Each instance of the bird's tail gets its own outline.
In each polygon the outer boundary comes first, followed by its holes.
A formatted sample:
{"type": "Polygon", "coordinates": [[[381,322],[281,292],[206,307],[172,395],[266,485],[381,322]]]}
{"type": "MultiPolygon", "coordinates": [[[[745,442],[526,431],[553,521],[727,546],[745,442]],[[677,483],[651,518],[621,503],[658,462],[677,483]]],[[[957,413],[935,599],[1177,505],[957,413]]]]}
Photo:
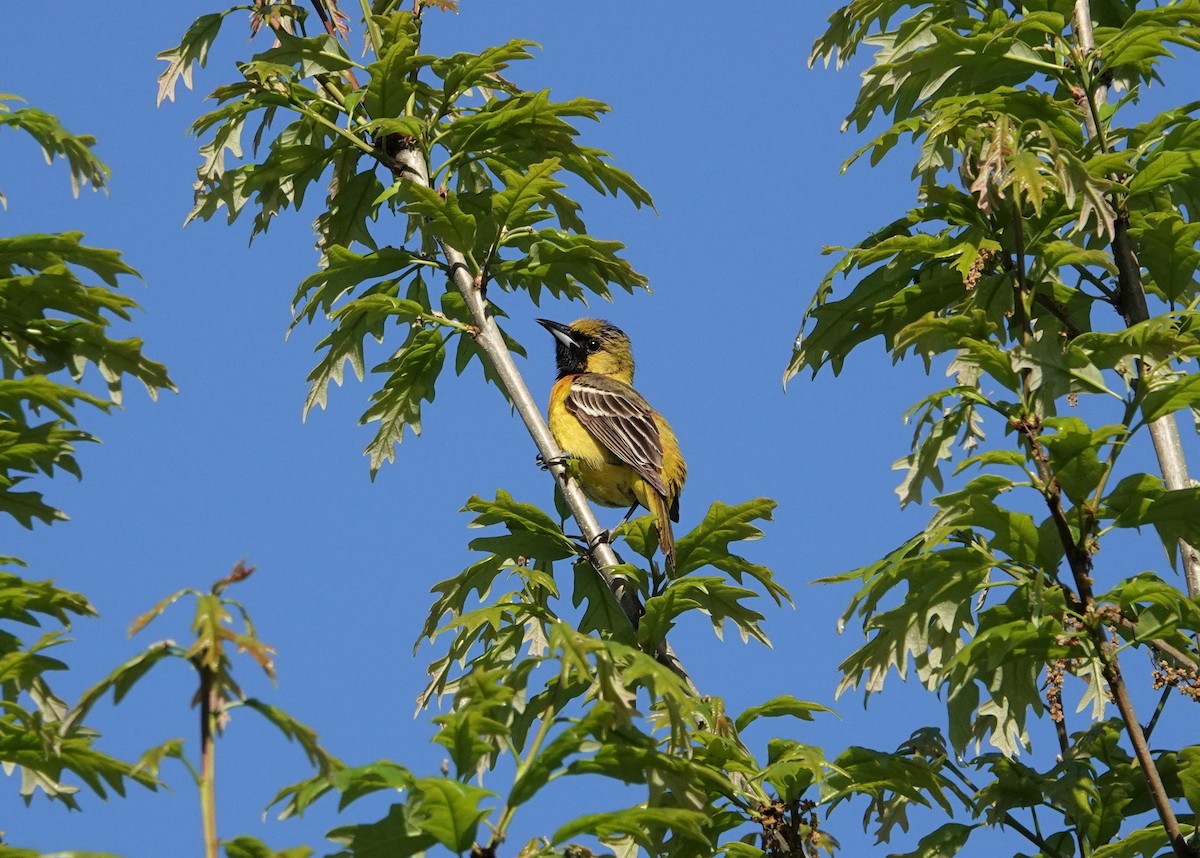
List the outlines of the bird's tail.
{"type": "Polygon", "coordinates": [[[648,499],[650,503],[650,511],[654,516],[658,533],[658,541],[668,570],[673,573],[676,563],[676,554],[675,543],[669,511],[666,500],[655,492],[650,490],[648,499]]]}

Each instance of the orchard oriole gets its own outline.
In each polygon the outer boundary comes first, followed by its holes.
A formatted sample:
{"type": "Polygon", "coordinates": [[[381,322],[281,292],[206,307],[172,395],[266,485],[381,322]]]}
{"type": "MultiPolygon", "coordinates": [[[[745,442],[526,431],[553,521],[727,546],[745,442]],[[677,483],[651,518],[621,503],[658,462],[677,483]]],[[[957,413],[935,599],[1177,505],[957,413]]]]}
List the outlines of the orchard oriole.
{"type": "Polygon", "coordinates": [[[555,337],[558,378],[551,392],[547,419],[551,433],[568,458],[578,460],[577,478],[587,498],[604,506],[643,506],[655,517],[660,547],[669,569],[675,566],[675,548],[671,522],[679,520],[679,498],[686,476],[686,465],[671,427],[632,386],[634,365],[629,338],[619,329],[604,320],[580,319],[568,325],[537,319],[555,337]]]}

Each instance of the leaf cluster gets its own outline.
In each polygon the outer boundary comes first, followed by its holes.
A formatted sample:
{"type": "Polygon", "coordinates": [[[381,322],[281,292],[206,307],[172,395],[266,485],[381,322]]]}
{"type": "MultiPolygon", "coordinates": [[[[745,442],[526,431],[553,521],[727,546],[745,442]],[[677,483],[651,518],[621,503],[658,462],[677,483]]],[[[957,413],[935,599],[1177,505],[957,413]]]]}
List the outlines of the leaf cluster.
{"type": "MultiPolygon", "coordinates": [[[[771,793],[792,809],[829,774],[820,750],[791,741],[772,742],[765,765],[758,762],[738,735],[759,718],[810,719],[825,707],[782,696],[730,717],[718,698],[697,697],[684,679],[654,656],[656,642],[663,629],[694,609],[708,615],[719,633],[723,621],[733,621],[744,637],[763,639],[759,614],[742,602],[756,594],[719,576],[695,574],[711,567],[739,580],[750,574],[774,599],[788,598],[769,570],[728,553],[728,543],[760,536],[753,522],[769,515],[772,503],[758,500],[732,507],[716,504],[698,528],[681,539],[676,577],[668,580],[628,563],[616,571],[642,590],[648,614],[633,630],[610,592],[553,518],[501,491],[492,501],[473,497],[467,506],[477,527],[502,527],[503,532],[474,539],[470,545],[486,557],[433,588],[437,596],[421,640],[451,639],[447,652],[430,666],[430,683],[418,702],[424,707],[435,698],[449,702],[435,718],[435,742],[445,747],[450,772],[442,778],[420,778],[390,761],[328,773],[282,791],[283,816],[302,813],[323,794],[340,793],[339,809],[378,789],[402,789],[406,797],[377,822],[340,827],[329,836],[348,845],[347,855],[365,855],[386,844],[392,855],[416,854],[439,845],[454,851],[497,848],[516,812],[559,777],[600,777],[641,788],[645,798],[634,806],[581,815],[527,844],[521,854],[564,854],[580,837],[596,837],[618,849],[639,847],[657,855],[703,856],[723,847],[736,854],[763,854],[750,844],[766,835],[759,813],[771,805],[771,793]],[[553,574],[554,563],[574,560],[573,592],[568,603],[553,574]],[[511,767],[513,781],[503,795],[470,784],[498,778],[511,767]],[[481,834],[484,821],[492,830],[490,844],[481,834]]],[[[630,549],[652,555],[647,521],[637,519],[626,527],[630,549]]],[[[806,823],[803,829],[814,843],[825,836],[806,823]]]]}
{"type": "MultiPolygon", "coordinates": [[[[458,250],[478,288],[525,292],[536,303],[544,293],[577,300],[646,286],[646,280],[621,257],[622,244],[591,237],[567,185],[582,182],[601,194],[625,196],[638,207],[651,204],[649,195],[601,151],[579,143],[577,122],[597,119],[609,108],[589,98],[555,102],[546,91],[525,92],[501,74],[512,64],[530,58],[531,42],[515,40],[477,52],[438,57],[420,51],[421,14],[393,11],[371,15],[365,22],[369,56],[362,62],[353,59],[345,40],[329,33],[306,35],[306,20],[297,7],[268,6],[281,14],[255,18],[274,43],[239,66],[240,81],[218,87],[211,95],[221,106],[197,119],[192,130],[204,139],[193,218],[211,218],[224,208],[230,221],[252,212],[252,238],[284,209],[300,209],[314,184],[325,188],[325,209],[314,222],[322,269],[303,282],[293,298],[296,323],[326,317],[332,328],[317,348],[322,358],[309,377],[311,389],[306,408],[325,405],[330,383],[342,384],[347,363],[361,382],[368,370],[366,353],[397,325],[403,342],[369,370],[379,382],[362,420],[379,426],[367,450],[372,472],[391,459],[406,430],[420,433],[422,404],[431,401],[449,350],[459,375],[480,354],[470,317],[450,281],[449,263],[438,259],[443,244],[458,250]],[[408,223],[403,237],[380,238],[375,224],[386,213],[408,223]],[[253,147],[247,153],[241,138],[253,128],[253,147]],[[413,160],[429,165],[428,176],[411,165],[413,160]]],[[[194,65],[203,65],[227,12],[201,17],[177,47],[159,56],[169,64],[160,81],[160,98],[172,98],[179,80],[190,86],[194,65]]]]}
{"type": "MultiPolygon", "coordinates": [[[[144,357],[140,339],[114,339],[110,330],[114,321],[128,321],[138,304],[117,290],[119,276],[136,274],[115,251],[88,247],[77,232],[0,237],[0,511],[26,528],[67,518],[26,485],[31,478],[67,473],[81,477],[74,445],[96,438],[80,427],[81,405],[105,411],[120,401],[125,377],[137,378],[154,397],[160,388],[174,389],[163,366],[144,357]],[[84,377],[89,365],[99,375],[99,385],[84,377]]],[[[81,783],[98,796],[123,795],[130,781],[154,789],[159,782],[150,772],[101,752],[96,745],[97,736],[52,689],[50,678],[68,665],[50,652],[68,642],[67,631],[73,618],[95,616],[94,608],[82,594],[65,590],[48,581],[33,581],[12,571],[24,565],[18,558],[4,557],[0,574],[0,766],[19,773],[19,792],[27,804],[37,792],[76,810],[81,783]],[[24,632],[50,625],[30,641],[24,632]]],[[[93,154],[94,137],[72,134],[53,116],[34,107],[12,108],[16,96],[0,95],[0,127],[26,132],[42,149],[48,162],[65,158],[76,196],[82,184],[104,187],[109,169],[93,154]]],[[[4,854],[30,854],[1,844],[4,854]]]]}
{"type": "Polygon", "coordinates": [[[787,377],[806,369],[840,372],[852,351],[879,336],[894,361],[918,355],[927,370],[943,366],[953,383],[926,396],[904,415],[913,428],[910,453],[897,461],[900,504],[931,502],[928,526],[873,564],[825,579],[858,587],[841,621],[861,624],[866,640],[842,665],[841,689],[880,693],[889,674],[914,678],[946,701],[948,734],[924,728],[896,753],[853,748],[834,761],[843,772],[827,784],[831,804],[864,795],[881,841],[907,826],[909,807],[966,808],[975,823],[946,823],[921,839],[913,855],[955,854],[981,826],[1003,826],[1028,839],[1042,854],[1155,855],[1170,840],[1178,855],[1189,827],[1174,820],[1195,802],[1175,773],[1195,748],[1149,752],[1143,729],[1123,702],[1120,721],[1104,718],[1110,700],[1127,701],[1140,676],[1121,672],[1122,651],[1141,648],[1170,670],[1192,675],[1197,665],[1198,600],[1154,570],[1134,574],[1106,562],[1101,549],[1123,532],[1162,547],[1170,565],[1179,565],[1181,545],[1200,540],[1196,489],[1127,466],[1126,451],[1150,440],[1150,428],[1194,408],[1198,284],[1195,216],[1200,167],[1197,102],[1126,124],[1145,84],[1156,82],[1170,46],[1200,47],[1200,6],[1193,2],[902,3],[855,0],[834,14],[811,59],[841,64],[866,45],[873,51],[847,126],[875,134],[848,162],[911,153],[918,204],[852,247],[827,249],[837,257],[805,314],[787,377]],[[1053,724],[1056,761],[1042,771],[1015,758],[1034,748],[1034,721],[1053,724]],[[1072,21],[1080,7],[1094,22],[1094,45],[1072,21]],[[1072,698],[1089,724],[1074,733],[1066,727],[1072,698]]]}

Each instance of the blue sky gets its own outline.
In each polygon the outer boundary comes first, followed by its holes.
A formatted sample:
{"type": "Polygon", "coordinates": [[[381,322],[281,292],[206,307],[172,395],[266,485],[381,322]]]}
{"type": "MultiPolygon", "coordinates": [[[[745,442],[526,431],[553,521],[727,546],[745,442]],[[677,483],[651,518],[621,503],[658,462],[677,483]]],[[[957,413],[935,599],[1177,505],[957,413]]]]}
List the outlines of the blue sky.
{"type": "MultiPolygon", "coordinates": [[[[80,450],[84,481],[56,480],[43,488],[71,521],[29,532],[2,521],[5,550],[30,562],[30,574],[88,594],[103,618],[76,624],[59,692],[70,697],[155,639],[188,637],[186,608],[129,641],[127,623],[174,589],[207,586],[243,558],[259,571],[230,594],[247,604],[264,639],[278,650],[276,688],[237,668],[248,689],[314,726],[329,750],[352,764],[388,757],[434,775],[443,756],[429,742],[428,716],[412,717],[435,646],[412,651],[436,583],[472,562],[464,501],[502,489],[550,509],[552,489],[521,423],[476,372],[443,378],[419,439],[409,437],[373,483],[362,450],[373,432],[357,425],[370,389],[351,380],[303,423],[300,411],[322,324],[285,335],[294,286],[317,265],[309,225],[317,209],[286,214],[248,248],[248,224],[184,223],[198,154],[186,131],[209,89],[232,78],[234,60],[248,56],[246,24],[233,17],[191,91],[156,109],[157,52],[172,46],[195,17],[216,8],[195,1],[137,5],[137,13],[73,2],[7,4],[0,86],[100,140],[96,150],[114,171],[109,192],[72,199],[64,166],[46,167],[34,143],[0,133],[0,187],[9,199],[0,234],[82,230],[91,245],[119,248],[145,281],[126,285],[146,309],[127,330],[168,366],[180,390],[155,402],[130,388],[124,410],[86,423],[104,442],[80,450]]],[[[896,681],[864,711],[858,694],[834,701],[838,664],[859,639],[834,628],[851,590],[808,583],[873,560],[923,526],[927,510],[897,510],[891,463],[908,451],[902,412],[929,387],[919,363],[891,367],[881,347],[868,347],[836,378],[796,378],[784,394],[781,378],[801,314],[829,263],[821,246],[852,243],[912,204],[904,155],[839,175],[840,164],[862,141],[838,131],[858,85],[856,73],[805,69],[807,50],[835,3],[693,4],[524,2],[504,4],[464,0],[460,15],[431,14],[425,32],[430,52],[474,50],[515,37],[537,40],[536,60],[513,67],[510,77],[523,87],[606,100],[615,112],[584,130],[586,142],[609,152],[653,194],[658,213],[580,193],[592,233],[621,241],[654,290],[586,309],[503,296],[512,332],[530,352],[518,365],[541,402],[554,377],[552,342],[533,317],[605,316],[630,334],[638,361],[638,386],[674,425],[690,464],[679,533],[691,529],[711,503],[770,496],[780,503],[766,537],[743,552],[772,568],[796,599],[796,610],[760,604],[774,648],[715,640],[707,622],[684,623],[671,640],[703,692],[726,697],[731,712],[782,693],[836,707],[840,713],[786,734],[835,754],[851,743],[891,749],[923,722],[941,723],[940,703],[896,681]]],[[[81,814],[40,801],[23,810],[14,779],[0,779],[0,826],[14,845],[113,852],[133,858],[198,854],[200,837],[196,796],[183,769],[167,771],[173,790],[106,802],[84,794],[81,814]]],[[[248,832],[277,847],[319,842],[328,828],[383,815],[380,802],[339,817],[322,804],[302,821],[263,819],[262,808],[280,787],[307,775],[303,754],[245,713],[239,713],[219,747],[220,825],[225,838],[248,832]]],[[[93,719],[111,753],[128,756],[177,735],[196,748],[191,675],[176,667],[161,669],[119,707],[100,705],[93,719]]],[[[871,845],[850,808],[831,827],[851,856],[871,845]]],[[[557,827],[531,814],[514,828],[514,842],[557,827]]],[[[584,794],[569,788],[555,800],[566,806],[584,794]]],[[[615,523],[620,511],[600,510],[601,522],[615,523]]],[[[750,737],[764,757],[765,732],[750,737]]],[[[610,809],[635,799],[615,794],[610,809]]]]}

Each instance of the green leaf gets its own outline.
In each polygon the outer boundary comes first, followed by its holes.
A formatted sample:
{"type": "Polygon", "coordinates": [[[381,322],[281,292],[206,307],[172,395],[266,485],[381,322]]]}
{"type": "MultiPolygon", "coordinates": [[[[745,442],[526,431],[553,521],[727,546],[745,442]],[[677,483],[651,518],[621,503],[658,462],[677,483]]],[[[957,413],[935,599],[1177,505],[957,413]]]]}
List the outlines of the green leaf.
{"type": "Polygon", "coordinates": [[[1106,444],[1119,443],[1128,431],[1124,425],[1104,426],[1093,430],[1081,420],[1073,418],[1045,418],[1043,425],[1053,430],[1052,434],[1042,434],[1041,441],[1049,455],[1051,470],[1070,501],[1077,506],[1087,503],[1095,491],[1098,483],[1105,471],[1105,467],[1098,457],[1106,444]]]}
{"type": "Polygon", "coordinates": [[[82,721],[95,704],[111,689],[114,705],[119,704],[124,697],[151,669],[166,658],[180,657],[181,650],[165,641],[154,645],[116,668],[103,680],[84,692],[67,722],[73,724],[82,721]]]}
{"type": "Polygon", "coordinates": [[[1149,212],[1137,217],[1129,231],[1138,243],[1138,258],[1147,269],[1155,287],[1167,301],[1189,301],[1196,291],[1195,272],[1200,263],[1200,251],[1195,247],[1200,240],[1200,223],[1189,223],[1176,210],[1149,212]]]}
{"type": "Polygon", "coordinates": [[[920,679],[930,688],[942,681],[945,669],[964,646],[964,637],[974,632],[973,600],[990,585],[990,573],[997,560],[976,544],[928,550],[926,540],[936,545],[939,541],[936,532],[919,535],[875,563],[827,581],[860,579],[863,583],[843,615],[841,625],[856,613],[860,616],[869,640],[840,665],[843,676],[837,693],[862,685],[868,694],[881,691],[888,672],[895,669],[901,679],[906,678],[911,658],[920,679]],[[887,611],[878,607],[901,587],[906,596],[887,611]]]}
{"type": "Polygon", "coordinates": [[[335,303],[364,281],[378,279],[407,268],[414,263],[414,257],[406,251],[390,247],[385,247],[367,254],[359,254],[337,245],[328,248],[328,262],[325,268],[310,276],[301,283],[293,299],[294,318],[293,327],[302,318],[310,322],[320,313],[329,313],[335,303]]]}
{"type": "Polygon", "coordinates": [[[413,797],[410,803],[411,820],[420,831],[431,836],[439,843],[454,852],[466,852],[476,840],[476,833],[479,823],[489,813],[488,809],[479,807],[481,801],[495,794],[481,788],[444,778],[424,778],[415,780],[411,788],[413,797]]]}
{"type": "MultiPolygon", "coordinates": [[[[333,314],[334,330],[318,344],[317,349],[325,352],[319,364],[309,374],[310,387],[302,413],[305,417],[313,407],[326,408],[330,383],[342,385],[345,367],[348,362],[360,382],[364,377],[364,341],[370,336],[382,344],[388,323],[416,325],[429,316],[429,311],[417,302],[395,297],[382,291],[373,292],[350,301],[333,314]]],[[[382,283],[372,289],[383,289],[382,283]]]]}
{"type": "Polygon", "coordinates": [[[1161,822],[1150,826],[1133,831],[1115,842],[1098,847],[1092,852],[1093,858],[1154,858],[1163,854],[1163,846],[1169,842],[1161,822]]]}
{"type": "Polygon", "coordinates": [[[1162,386],[1149,389],[1141,398],[1141,423],[1151,423],[1160,418],[1183,408],[1196,407],[1200,402],[1200,375],[1189,374],[1171,380],[1162,386]]]}
{"type": "Polygon", "coordinates": [[[783,695],[771,699],[761,704],[747,708],[737,717],[735,724],[739,732],[743,731],[751,723],[761,717],[793,717],[805,721],[813,721],[813,712],[833,712],[833,710],[819,704],[801,700],[789,695],[783,695]]]}
{"type": "Polygon", "coordinates": [[[3,489],[0,493],[0,513],[12,516],[25,528],[32,529],[35,519],[46,524],[68,520],[68,515],[43,503],[41,492],[16,492],[3,489]]]}
{"type": "Polygon", "coordinates": [[[1003,552],[1020,564],[1032,566],[1037,562],[1040,535],[1031,515],[1012,511],[998,505],[993,499],[1015,486],[1011,480],[997,474],[983,474],[971,480],[961,490],[943,494],[933,501],[940,511],[931,519],[929,530],[971,527],[983,528],[992,532],[991,547],[1003,552]]]}
{"type": "Polygon", "coordinates": [[[36,627],[42,624],[36,614],[54,619],[62,625],[70,627],[71,616],[96,616],[96,611],[82,594],[58,588],[52,581],[34,581],[0,570],[0,619],[17,622],[36,627]]]}
{"type": "Polygon", "coordinates": [[[815,372],[828,363],[836,375],[849,354],[857,345],[881,335],[889,348],[899,332],[928,313],[941,310],[965,294],[962,277],[958,272],[947,268],[945,261],[967,251],[949,234],[888,234],[892,228],[899,230],[901,221],[846,252],[842,260],[827,275],[805,316],[805,321],[814,320],[811,332],[800,334],[788,373],[789,377],[807,365],[815,372]],[[839,301],[828,301],[836,274],[880,263],[861,279],[846,298],[839,301]]]}
{"type": "Polygon", "coordinates": [[[412,72],[427,62],[430,58],[419,55],[419,36],[416,25],[410,15],[394,15],[390,17],[386,42],[380,51],[378,60],[367,67],[369,79],[364,88],[363,105],[370,117],[375,120],[406,116],[408,104],[414,90],[410,81],[412,72]]]}
{"type": "Polygon", "coordinates": [[[536,505],[515,501],[507,491],[498,489],[494,500],[486,500],[477,496],[472,496],[462,510],[478,514],[472,521],[471,527],[477,528],[500,524],[504,524],[510,532],[524,531],[562,540],[569,545],[557,521],[536,505]]]}
{"type": "Polygon", "coordinates": [[[1175,631],[1181,629],[1186,632],[1200,631],[1200,607],[1177,588],[1165,582],[1151,572],[1144,572],[1130,577],[1116,584],[1099,598],[1119,606],[1125,615],[1134,619],[1133,640],[1146,642],[1156,639],[1167,639],[1175,631]]]}
{"type": "Polygon", "coordinates": [[[506,290],[526,290],[535,304],[540,301],[542,288],[554,296],[580,300],[589,292],[607,299],[611,297],[609,284],[614,284],[631,293],[637,288],[647,288],[648,280],[617,254],[625,248],[621,242],[600,240],[592,236],[570,233],[560,229],[546,228],[536,231],[514,230],[503,239],[502,246],[514,248],[522,254],[515,258],[495,258],[490,270],[493,280],[506,290]]]}
{"type": "Polygon", "coordinates": [[[819,748],[786,739],[775,738],[768,741],[768,761],[761,773],[761,778],[775,790],[781,800],[788,802],[800,800],[812,785],[823,782],[828,773],[836,768],[827,762],[819,748]]]}
{"type": "Polygon", "coordinates": [[[175,87],[178,81],[182,80],[188,89],[192,88],[193,65],[205,66],[209,50],[219,31],[225,16],[236,10],[230,8],[224,12],[204,15],[194,21],[185,33],[180,44],[174,48],[159,53],[156,58],[167,63],[168,67],[160,74],[157,104],[161,105],[164,99],[175,101],[175,87]]]}
{"type": "Polygon", "coordinates": [[[705,824],[708,820],[707,814],[699,811],[677,808],[641,807],[635,806],[618,811],[589,814],[578,818],[560,827],[551,838],[553,843],[562,844],[577,836],[586,834],[597,837],[630,836],[647,850],[652,850],[656,835],[668,832],[700,848],[712,848],[704,831],[705,824]]]}
{"type": "Polygon", "coordinates": [[[349,847],[346,858],[404,858],[421,855],[438,843],[437,838],[420,827],[420,811],[412,811],[404,804],[392,804],[386,817],[374,823],[345,826],[332,830],[327,835],[328,839],[342,843],[349,847]]]}
{"type": "Polygon", "coordinates": [[[832,808],[856,795],[866,795],[872,799],[868,813],[880,823],[876,833],[879,840],[886,843],[895,824],[908,829],[907,811],[910,806],[931,807],[936,803],[947,815],[952,812],[946,793],[946,784],[936,767],[926,760],[853,746],[838,756],[834,763],[837,769],[827,777],[822,787],[822,800],[832,808]]]}
{"type": "Polygon", "coordinates": [[[339,768],[331,774],[319,772],[310,778],[282,789],[269,803],[268,808],[283,804],[279,819],[302,815],[314,802],[333,789],[340,793],[338,809],[342,810],[358,799],[379,791],[398,792],[405,790],[411,785],[413,778],[410,772],[398,764],[388,761],[381,761],[362,766],[339,768]]]}
{"type": "Polygon", "coordinates": [[[1193,813],[1200,813],[1200,745],[1192,745],[1181,749],[1177,752],[1178,768],[1178,774],[1183,790],[1183,795],[1187,800],[1193,813]]]}
{"type": "Polygon", "coordinates": [[[496,195],[492,203],[492,213],[498,229],[502,231],[531,226],[549,213],[544,211],[530,213],[534,206],[546,207],[547,192],[567,186],[551,177],[560,169],[559,159],[549,159],[533,165],[524,172],[504,171],[501,176],[504,189],[496,195]]]}
{"type": "MultiPolygon", "coordinates": [[[[577,608],[586,601],[586,607],[577,627],[580,632],[597,632],[631,644],[635,638],[628,618],[612,591],[590,563],[585,559],[581,559],[574,564],[574,582],[572,603],[577,608]]],[[[613,574],[620,574],[622,567],[618,567],[613,574]]]]}
{"type": "Polygon", "coordinates": [[[395,458],[395,446],[402,442],[406,426],[419,436],[421,429],[421,402],[434,400],[434,385],[440,373],[445,356],[444,340],[437,330],[424,329],[413,332],[407,345],[400,348],[394,357],[374,368],[372,372],[389,374],[381,389],[371,396],[372,405],[361,418],[360,423],[380,422],[380,427],[365,452],[370,457],[370,469],[373,476],[385,462],[392,462],[395,458]]]}
{"type": "Polygon", "coordinates": [[[965,825],[957,823],[946,823],[921,839],[914,851],[903,853],[894,853],[888,858],[945,858],[959,854],[977,825],[965,825]]]}
{"type": "Polygon", "coordinates": [[[297,742],[304,751],[310,765],[316,767],[323,773],[332,773],[335,769],[342,768],[342,764],[329,754],[319,743],[316,731],[278,707],[253,698],[247,698],[242,702],[248,707],[258,712],[288,740],[297,742]]]}
{"type": "Polygon", "coordinates": [[[379,201],[395,199],[403,203],[403,211],[421,224],[421,228],[464,254],[472,253],[476,248],[476,216],[467,212],[460,203],[459,195],[453,190],[436,191],[429,187],[407,179],[399,179],[383,193],[379,201]]]}
{"type": "Polygon", "coordinates": [[[712,566],[728,573],[740,584],[746,574],[757,580],[778,605],[791,600],[786,590],[776,582],[772,573],[767,567],[751,563],[731,553],[729,547],[732,542],[760,539],[764,533],[751,522],[771,519],[776,503],[771,499],[759,498],[733,506],[715,501],[698,526],[677,541],[676,576],[681,577],[705,566],[712,566]]]}
{"type": "MultiPolygon", "coordinates": [[[[65,232],[53,234],[35,234],[0,237],[0,263],[31,270],[49,269],[64,263],[85,268],[97,275],[109,286],[115,288],[118,284],[117,278],[121,275],[138,276],[137,271],[123,261],[119,251],[92,247],[82,244],[83,234],[78,232],[65,232]]],[[[131,300],[123,299],[125,307],[136,306],[131,300]]]]}
{"type": "MultiPolygon", "coordinates": [[[[982,437],[978,406],[987,403],[974,386],[960,385],[929,395],[905,412],[905,422],[914,424],[912,452],[893,463],[893,470],[905,470],[905,476],[896,490],[902,508],[921,501],[925,482],[940,492],[944,485],[940,462],[952,460],[956,443],[966,450],[975,445],[982,437]]],[[[969,353],[965,350],[959,353],[957,362],[964,365],[970,362],[982,366],[981,349],[973,348],[969,353]]]]}
{"type": "Polygon", "coordinates": [[[309,38],[298,37],[280,27],[272,30],[276,43],[273,47],[254,56],[252,63],[281,66],[298,66],[301,77],[311,77],[324,74],[335,74],[356,66],[345,54],[342,44],[331,34],[325,33],[309,38]]]}
{"type": "Polygon", "coordinates": [[[1158,532],[1174,568],[1178,552],[1178,541],[1182,540],[1191,545],[1200,545],[1200,488],[1191,488],[1164,492],[1149,504],[1138,524],[1153,524],[1158,532]]]}
{"type": "Polygon", "coordinates": [[[228,858],[310,858],[315,852],[307,846],[294,847],[278,851],[272,849],[257,839],[246,835],[221,843],[228,858]]]}
{"type": "Polygon", "coordinates": [[[64,157],[68,162],[73,193],[77,198],[82,185],[90,182],[96,190],[105,186],[110,174],[108,167],[91,152],[96,139],[89,135],[74,135],[63,126],[56,117],[35,108],[27,108],[8,111],[0,99],[0,128],[7,126],[17,128],[29,134],[41,147],[48,163],[56,157],[64,157]]]}
{"type": "Polygon", "coordinates": [[[652,647],[657,646],[673,624],[672,620],[689,610],[698,610],[710,617],[714,631],[719,639],[723,637],[723,626],[726,619],[732,620],[737,626],[744,643],[750,636],[770,645],[759,624],[764,615],[745,606],[742,602],[757,595],[751,590],[729,585],[722,578],[691,576],[670,581],[662,594],[647,599],[643,621],[639,625],[639,639],[652,647]]]}
{"type": "Polygon", "coordinates": [[[508,807],[516,807],[527,802],[541,790],[562,767],[567,758],[579,752],[589,740],[604,714],[602,709],[595,709],[577,723],[558,733],[541,751],[528,766],[523,767],[514,782],[507,801],[508,807]]]}
{"type": "Polygon", "coordinates": [[[472,87],[504,89],[506,84],[498,76],[511,62],[533,58],[527,48],[539,46],[534,42],[518,39],[513,39],[501,45],[486,48],[478,54],[460,53],[434,60],[431,64],[432,71],[443,79],[443,92],[445,101],[450,104],[472,87]]]}

